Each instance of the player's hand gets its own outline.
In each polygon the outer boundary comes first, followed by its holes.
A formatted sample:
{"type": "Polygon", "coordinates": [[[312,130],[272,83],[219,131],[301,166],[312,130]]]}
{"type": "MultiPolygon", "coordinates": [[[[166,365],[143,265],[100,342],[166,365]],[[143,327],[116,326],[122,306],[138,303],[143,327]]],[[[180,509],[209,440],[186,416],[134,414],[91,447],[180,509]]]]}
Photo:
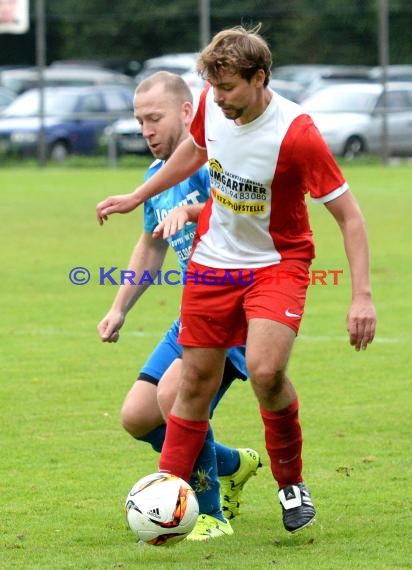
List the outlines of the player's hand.
{"type": "Polygon", "coordinates": [[[175,235],[178,231],[183,229],[185,225],[189,221],[189,215],[185,207],[178,207],[173,210],[157,225],[152,234],[154,238],[158,238],[163,237],[164,240],[175,235]]]}
{"type": "Polygon", "coordinates": [[[111,310],[100,322],[97,327],[98,334],[103,342],[116,343],[119,339],[119,331],[122,326],[124,322],[125,318],[124,314],[120,312],[111,310]]]}
{"type": "Polygon", "coordinates": [[[108,216],[114,213],[127,213],[135,209],[139,205],[139,201],[135,194],[131,192],[131,194],[118,195],[109,197],[96,205],[96,214],[98,222],[101,226],[108,218],[108,216]]]}
{"type": "Polygon", "coordinates": [[[374,305],[371,299],[360,298],[353,300],[347,317],[347,328],[349,335],[349,340],[351,345],[354,346],[356,351],[365,350],[369,344],[373,341],[375,335],[376,325],[376,313],[374,305]]]}

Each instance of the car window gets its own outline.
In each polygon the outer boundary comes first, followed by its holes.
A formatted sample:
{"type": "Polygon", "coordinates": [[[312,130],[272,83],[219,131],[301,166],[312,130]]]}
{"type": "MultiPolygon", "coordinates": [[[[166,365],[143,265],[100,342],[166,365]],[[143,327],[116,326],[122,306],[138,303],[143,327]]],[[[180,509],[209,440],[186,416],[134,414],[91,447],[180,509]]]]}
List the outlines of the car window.
{"type": "Polygon", "coordinates": [[[89,79],[46,79],[44,83],[48,86],[88,86],[93,85],[93,81],[89,79]]]}
{"type": "Polygon", "coordinates": [[[401,109],[407,107],[407,93],[404,91],[394,91],[387,94],[387,107],[391,109],[401,109]]]}
{"type": "Polygon", "coordinates": [[[104,111],[101,98],[99,94],[89,94],[82,97],[79,103],[78,111],[85,113],[91,113],[102,112],[104,111]]]}
{"type": "MultiPolygon", "coordinates": [[[[8,116],[12,116],[16,117],[20,116],[25,117],[38,115],[39,111],[39,92],[35,90],[24,93],[16,99],[6,108],[5,113],[8,116]]],[[[61,116],[74,110],[76,99],[75,93],[54,93],[50,91],[45,91],[45,114],[51,116],[61,116]]]]}
{"type": "MultiPolygon", "coordinates": [[[[386,108],[393,110],[401,110],[406,109],[412,107],[412,91],[407,92],[409,91],[402,89],[398,90],[391,90],[386,93],[386,108]]],[[[383,95],[381,95],[379,99],[377,104],[377,108],[383,107],[383,95]]]]}
{"type": "Polygon", "coordinates": [[[119,111],[132,112],[132,100],[127,98],[122,92],[116,91],[108,91],[103,94],[107,111],[119,111]]]}
{"type": "Polygon", "coordinates": [[[0,107],[3,107],[11,103],[13,99],[13,98],[5,93],[0,92],[0,107]]]}
{"type": "Polygon", "coordinates": [[[6,77],[3,79],[2,77],[2,84],[9,89],[13,91],[17,94],[21,93],[36,86],[36,79],[30,79],[10,78],[6,77]]]}

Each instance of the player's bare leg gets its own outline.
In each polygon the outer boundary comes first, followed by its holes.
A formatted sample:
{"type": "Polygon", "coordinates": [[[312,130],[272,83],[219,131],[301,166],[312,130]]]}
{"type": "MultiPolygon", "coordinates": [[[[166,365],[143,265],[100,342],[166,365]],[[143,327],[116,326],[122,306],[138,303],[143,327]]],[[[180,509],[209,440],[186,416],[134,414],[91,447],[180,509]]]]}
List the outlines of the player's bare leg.
{"type": "Polygon", "coordinates": [[[295,337],[295,331],[283,324],[265,319],[251,319],[249,323],[246,358],[253,388],[258,399],[262,418],[265,428],[265,441],[271,464],[272,473],[279,486],[279,499],[282,505],[283,521],[286,530],[294,532],[312,524],[315,519],[315,509],[312,503],[309,491],[303,481],[302,470],[302,432],[298,416],[298,400],[296,392],[286,373],[287,366],[295,337]]]}
{"type": "Polygon", "coordinates": [[[157,400],[157,386],[144,380],[138,380],[133,384],[125,399],[121,411],[121,421],[122,425],[127,432],[135,438],[143,436],[164,423],[164,422],[157,400]]]}

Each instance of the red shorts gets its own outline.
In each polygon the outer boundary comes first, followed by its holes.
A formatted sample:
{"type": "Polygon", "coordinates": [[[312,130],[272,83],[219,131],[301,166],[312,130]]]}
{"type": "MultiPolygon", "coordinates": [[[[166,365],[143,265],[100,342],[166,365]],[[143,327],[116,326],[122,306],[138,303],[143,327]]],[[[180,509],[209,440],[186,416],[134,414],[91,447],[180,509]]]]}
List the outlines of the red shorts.
{"type": "Polygon", "coordinates": [[[251,318],[262,318],[280,322],[298,332],[304,309],[309,278],[308,273],[310,262],[290,260],[264,268],[231,270],[206,267],[190,260],[183,289],[179,343],[184,346],[225,348],[246,344],[247,324],[251,318]]]}

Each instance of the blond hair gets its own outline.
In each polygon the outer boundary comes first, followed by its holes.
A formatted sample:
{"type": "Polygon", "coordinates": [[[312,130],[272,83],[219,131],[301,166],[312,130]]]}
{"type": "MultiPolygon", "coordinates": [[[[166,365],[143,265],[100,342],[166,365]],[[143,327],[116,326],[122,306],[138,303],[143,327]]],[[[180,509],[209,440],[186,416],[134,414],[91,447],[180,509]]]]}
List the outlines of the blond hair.
{"type": "Polygon", "coordinates": [[[222,71],[240,75],[243,79],[250,80],[260,68],[265,72],[265,80],[264,87],[268,85],[270,77],[270,72],[272,64],[272,56],[268,45],[261,35],[259,35],[260,25],[248,30],[240,26],[224,30],[216,34],[208,46],[200,53],[197,65],[197,70],[202,77],[207,80],[217,80],[222,71]]]}

